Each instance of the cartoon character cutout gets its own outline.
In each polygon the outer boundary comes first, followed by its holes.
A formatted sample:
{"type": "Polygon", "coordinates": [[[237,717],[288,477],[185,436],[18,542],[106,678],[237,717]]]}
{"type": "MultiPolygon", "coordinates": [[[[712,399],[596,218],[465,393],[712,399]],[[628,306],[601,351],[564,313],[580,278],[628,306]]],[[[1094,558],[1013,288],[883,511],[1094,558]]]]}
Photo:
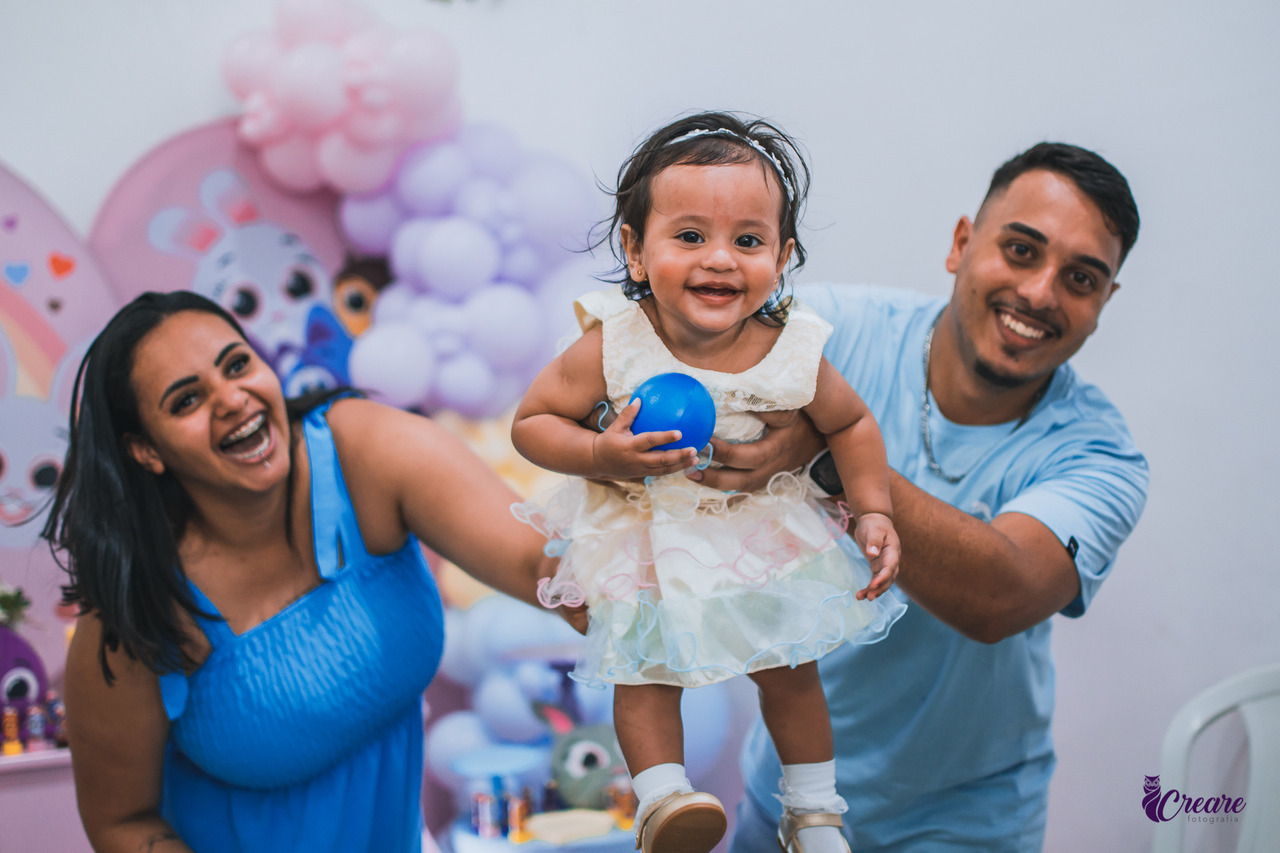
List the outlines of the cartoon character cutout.
{"type": "Polygon", "coordinates": [[[153,248],[195,261],[196,269],[189,288],[218,302],[240,321],[252,345],[281,377],[286,395],[292,396],[317,387],[331,387],[348,382],[347,362],[353,339],[333,311],[333,286],[329,273],[308,244],[295,233],[265,218],[242,177],[231,168],[219,168],[209,173],[200,183],[199,197],[203,212],[183,207],[167,207],[150,218],[147,234],[153,248]]]}
{"type": "Polygon", "coordinates": [[[561,707],[550,703],[534,702],[533,707],[538,717],[545,721],[554,735],[551,762],[552,777],[557,784],[560,796],[569,807],[606,810],[610,805],[610,787],[620,779],[628,779],[626,766],[612,725],[608,723],[580,724],[561,707]]]}
{"type": "Polygon", "coordinates": [[[4,625],[0,625],[0,704],[16,708],[20,713],[30,706],[41,701],[48,687],[48,678],[43,664],[34,647],[15,631],[4,625]]]}
{"type": "Polygon", "coordinates": [[[387,261],[378,257],[358,257],[348,255],[342,268],[335,277],[334,298],[335,313],[351,336],[358,336],[366,332],[373,320],[373,307],[380,293],[392,280],[393,276],[387,261]]]}
{"type": "Polygon", "coordinates": [[[19,393],[19,361],[5,331],[0,328],[0,406],[5,414],[0,420],[0,548],[28,548],[36,543],[43,514],[47,509],[60,476],[66,449],[68,412],[75,375],[86,345],[69,350],[58,366],[50,396],[42,398],[19,393]]]}

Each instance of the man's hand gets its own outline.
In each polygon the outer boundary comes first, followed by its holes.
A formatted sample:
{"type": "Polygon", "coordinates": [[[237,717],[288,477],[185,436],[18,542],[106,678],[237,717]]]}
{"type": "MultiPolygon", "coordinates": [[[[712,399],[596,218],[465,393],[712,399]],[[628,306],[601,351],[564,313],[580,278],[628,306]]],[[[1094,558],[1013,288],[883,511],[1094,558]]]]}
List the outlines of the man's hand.
{"type": "Polygon", "coordinates": [[[734,444],[712,437],[713,460],[723,466],[691,471],[686,475],[708,487],[724,491],[748,492],[764,487],[775,473],[803,468],[825,445],[825,441],[807,417],[796,411],[759,413],[766,426],[765,434],[755,442],[734,444]]]}
{"type": "Polygon", "coordinates": [[[890,518],[882,513],[868,512],[858,518],[852,536],[868,560],[873,575],[870,585],[856,593],[857,600],[873,601],[887,591],[897,577],[901,550],[900,541],[890,518]]]}

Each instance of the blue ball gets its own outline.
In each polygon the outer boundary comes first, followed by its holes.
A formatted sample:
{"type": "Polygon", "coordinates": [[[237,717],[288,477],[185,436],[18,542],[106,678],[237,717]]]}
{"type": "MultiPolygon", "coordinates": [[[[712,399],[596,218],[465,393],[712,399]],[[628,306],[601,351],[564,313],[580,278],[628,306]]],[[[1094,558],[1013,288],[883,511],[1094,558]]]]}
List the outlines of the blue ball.
{"type": "Polygon", "coordinates": [[[634,434],[657,431],[679,430],[683,436],[680,440],[656,446],[656,451],[689,447],[699,451],[709,443],[715,424],[715,408],[710,394],[698,380],[686,374],[673,372],[656,375],[639,385],[630,400],[640,399],[641,407],[631,428],[634,434]]]}

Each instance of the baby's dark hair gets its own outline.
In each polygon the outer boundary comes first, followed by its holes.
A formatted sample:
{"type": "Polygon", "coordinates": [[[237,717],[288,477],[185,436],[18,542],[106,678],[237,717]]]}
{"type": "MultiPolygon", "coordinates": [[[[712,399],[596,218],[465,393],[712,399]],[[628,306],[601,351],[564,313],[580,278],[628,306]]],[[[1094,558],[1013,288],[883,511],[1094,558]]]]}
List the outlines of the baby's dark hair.
{"type": "MultiPolygon", "coordinates": [[[[758,162],[767,175],[772,175],[780,184],[782,199],[780,214],[780,245],[794,239],[791,267],[798,271],[807,257],[796,230],[808,193],[810,172],[797,143],[780,129],[763,119],[725,112],[705,112],[681,118],[652,133],[620,167],[616,189],[610,192],[617,204],[611,218],[598,223],[592,249],[608,242],[619,265],[611,280],[621,285],[625,296],[637,301],[652,293],[648,281],[636,282],[630,274],[621,240],[621,226],[628,225],[641,243],[652,206],[652,181],[657,174],[673,165],[722,165],[758,162]]],[[[756,316],[760,320],[776,325],[784,325],[791,300],[782,281],[756,316]]]]}

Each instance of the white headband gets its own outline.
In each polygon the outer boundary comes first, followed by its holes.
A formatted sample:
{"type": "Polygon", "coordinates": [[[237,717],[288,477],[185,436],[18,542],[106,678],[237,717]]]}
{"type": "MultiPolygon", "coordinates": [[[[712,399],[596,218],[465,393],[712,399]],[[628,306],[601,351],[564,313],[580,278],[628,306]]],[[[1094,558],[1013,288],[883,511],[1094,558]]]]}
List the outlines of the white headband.
{"type": "Polygon", "coordinates": [[[778,173],[785,194],[789,200],[792,195],[786,172],[778,158],[765,149],[760,143],[753,139],[726,128],[698,128],[689,131],[665,143],[664,147],[686,141],[704,135],[714,135],[727,136],[748,145],[760,153],[773,164],[778,173]]]}

